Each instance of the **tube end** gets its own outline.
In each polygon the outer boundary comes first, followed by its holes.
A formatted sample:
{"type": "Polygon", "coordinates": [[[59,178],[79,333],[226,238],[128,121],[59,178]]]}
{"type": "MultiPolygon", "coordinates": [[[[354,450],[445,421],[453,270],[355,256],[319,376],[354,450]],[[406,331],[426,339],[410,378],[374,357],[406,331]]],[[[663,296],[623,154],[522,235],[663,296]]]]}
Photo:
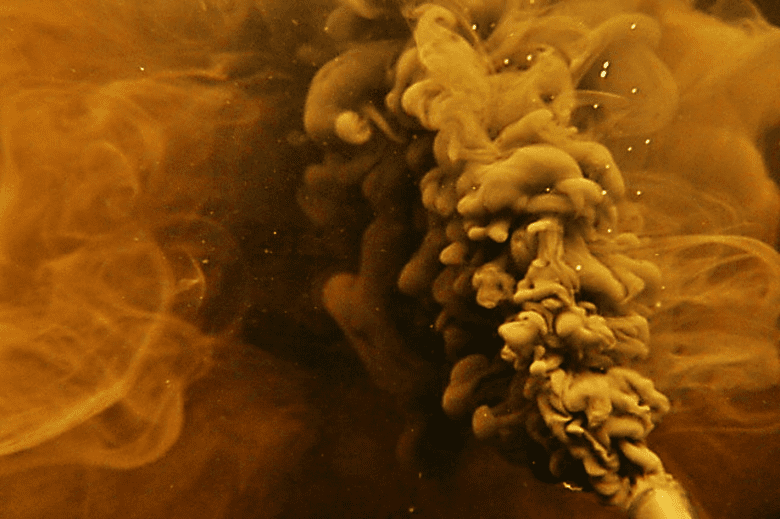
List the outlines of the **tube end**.
{"type": "Polygon", "coordinates": [[[690,502],[681,488],[668,487],[666,488],[656,488],[650,489],[645,492],[636,499],[628,510],[628,515],[629,519],[699,519],[690,502]]]}

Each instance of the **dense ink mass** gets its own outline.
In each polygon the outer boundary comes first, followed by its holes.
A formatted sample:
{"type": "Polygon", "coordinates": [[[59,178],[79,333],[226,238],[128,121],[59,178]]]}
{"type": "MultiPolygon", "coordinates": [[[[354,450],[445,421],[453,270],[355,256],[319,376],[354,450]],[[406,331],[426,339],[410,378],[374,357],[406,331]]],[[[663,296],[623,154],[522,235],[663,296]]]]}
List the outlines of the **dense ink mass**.
{"type": "MultiPolygon", "coordinates": [[[[732,132],[736,143],[722,153],[730,166],[743,170],[762,193],[751,208],[736,207],[730,217],[750,235],[773,243],[777,230],[778,190],[752,156],[758,156],[756,135],[780,114],[772,100],[752,111],[732,88],[738,74],[779,42],[778,32],[749,9],[737,17],[752,34],[680,4],[615,2],[600,10],[587,2],[527,2],[501,4],[418,3],[400,8],[411,28],[404,50],[369,83],[354,83],[350,95],[384,93],[384,107],[375,107],[378,133],[361,126],[360,139],[333,131],[349,144],[370,146],[348,150],[356,167],[369,156],[428,141],[434,164],[421,172],[414,162],[396,163],[392,171],[368,165],[352,181],[360,182],[377,215],[363,239],[361,268],[357,274],[341,274],[324,292],[325,303],[380,386],[405,398],[420,363],[392,320],[393,278],[402,292],[440,310],[429,321],[440,334],[451,375],[442,399],[445,413],[456,421],[471,414],[474,435],[481,440],[497,437],[504,444],[539,442],[550,452],[551,473],[592,489],[636,517],[649,512],[663,495],[683,495],[645,440],[670,407],[669,400],[655,389],[650,374],[675,395],[704,388],[695,381],[709,372],[709,395],[728,388],[770,387],[778,382],[777,333],[764,327],[776,320],[778,288],[772,280],[778,262],[772,249],[749,237],[702,235],[729,230],[705,219],[698,228],[664,227],[664,215],[686,222],[686,209],[663,215],[663,194],[648,182],[660,176],[670,189],[710,192],[715,205],[730,206],[743,190],[721,195],[700,172],[687,175],[693,161],[677,154],[684,148],[668,139],[693,125],[703,132],[732,132]],[[730,348],[745,347],[741,340],[696,345],[697,354],[668,350],[667,342],[707,341],[717,328],[691,336],[664,328],[662,316],[699,303],[702,312],[720,313],[733,303],[727,285],[743,274],[722,274],[719,267],[743,260],[740,271],[770,284],[753,306],[757,320],[739,333],[762,335],[750,360],[730,348]],[[693,62],[703,58],[673,48],[692,26],[736,38],[750,37],[757,54],[733,66],[691,77],[693,62]],[[399,208],[369,187],[378,183],[400,189],[405,178],[418,178],[426,237],[406,265],[388,246],[408,223],[399,208]],[[720,99],[736,109],[745,126],[727,129],[699,108],[703,96],[720,99]],[[497,376],[505,379],[503,395],[483,388],[497,376]],[[698,272],[688,255],[701,255],[711,265],[698,272]],[[759,378],[734,377],[734,362],[759,378]],[[671,361],[678,366],[670,371],[657,369],[671,361]],[[583,465],[571,473],[572,459],[583,465]],[[695,287],[703,275],[707,286],[695,287]]],[[[319,114],[317,99],[323,77],[317,76],[309,98],[308,111],[319,114]]],[[[686,410],[693,400],[689,395],[672,400],[672,410],[686,410]]],[[[350,51],[353,57],[376,42],[354,41],[350,51]]]]}

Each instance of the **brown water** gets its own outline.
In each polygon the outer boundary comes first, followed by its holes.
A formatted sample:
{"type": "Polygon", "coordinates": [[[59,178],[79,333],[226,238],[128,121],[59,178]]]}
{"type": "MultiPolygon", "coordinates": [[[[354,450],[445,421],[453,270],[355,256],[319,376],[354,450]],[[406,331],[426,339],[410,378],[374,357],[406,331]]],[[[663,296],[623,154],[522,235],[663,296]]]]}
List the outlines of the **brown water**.
{"type": "MultiPolygon", "coordinates": [[[[440,336],[428,329],[436,309],[389,288],[424,236],[414,213],[420,192],[412,181],[372,187],[392,194],[390,226],[375,225],[377,242],[361,243],[361,235],[378,214],[357,186],[329,186],[312,201],[307,166],[325,161],[325,149],[306,138],[303,109],[310,82],[319,69],[344,49],[322,30],[334,5],[324,0],[291,3],[257,0],[5,0],[0,7],[2,95],[0,99],[0,334],[0,517],[33,518],[498,518],[622,517],[621,511],[603,506],[595,495],[550,477],[545,452],[533,444],[508,454],[471,436],[468,425],[446,418],[439,404],[451,365],[440,336]],[[367,339],[346,334],[326,310],[321,292],[335,273],[356,272],[368,253],[393,252],[365,295],[330,303],[330,310],[380,298],[387,318],[365,334],[381,343],[390,329],[407,351],[373,360],[355,345],[367,339]]],[[[773,34],[742,1],[697,2],[718,16],[707,17],[687,8],[665,25],[659,57],[674,72],[682,107],[663,128],[653,130],[651,148],[641,148],[647,136],[624,129],[604,137],[639,204],[667,283],[666,306],[651,318],[652,354],[641,368],[672,400],[672,411],[647,441],[689,493],[704,519],[779,517],[780,389],[775,294],[780,278],[775,252],[780,202],[774,182],[780,177],[779,39],[762,46],[761,34],[773,34]],[[709,236],[708,249],[679,236],[709,236]]],[[[409,27],[391,20],[365,23],[366,38],[405,39],[409,27]]],[[[606,2],[649,12],[665,2],[606,2]]],[[[759,2],[768,19],[778,25],[780,12],[759,2]]]]}

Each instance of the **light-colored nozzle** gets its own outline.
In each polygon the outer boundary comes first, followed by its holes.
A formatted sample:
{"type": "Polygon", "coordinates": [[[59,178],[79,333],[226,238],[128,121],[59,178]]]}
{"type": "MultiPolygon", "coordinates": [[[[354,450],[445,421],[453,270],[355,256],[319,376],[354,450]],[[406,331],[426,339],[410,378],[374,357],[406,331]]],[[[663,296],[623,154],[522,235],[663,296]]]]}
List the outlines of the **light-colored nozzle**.
{"type": "Polygon", "coordinates": [[[697,516],[690,502],[682,490],[678,488],[670,487],[671,488],[650,489],[637,498],[629,509],[628,512],[629,519],[697,519],[697,516]]]}

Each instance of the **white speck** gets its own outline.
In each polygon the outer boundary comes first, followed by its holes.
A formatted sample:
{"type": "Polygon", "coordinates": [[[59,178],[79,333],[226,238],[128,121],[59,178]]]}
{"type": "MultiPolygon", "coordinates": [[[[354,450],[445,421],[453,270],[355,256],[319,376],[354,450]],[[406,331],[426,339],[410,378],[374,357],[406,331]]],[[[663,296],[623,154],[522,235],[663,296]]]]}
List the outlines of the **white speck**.
{"type": "Polygon", "coordinates": [[[611,228],[609,228],[605,231],[610,234],[613,233],[613,229],[611,228]]]}
{"type": "Polygon", "coordinates": [[[638,92],[638,88],[635,87],[631,89],[631,93],[634,94],[636,94],[638,92]]]}
{"type": "Polygon", "coordinates": [[[601,71],[600,76],[601,78],[605,78],[607,76],[607,72],[608,71],[605,70],[601,71]]]}
{"type": "Polygon", "coordinates": [[[578,272],[582,270],[582,265],[576,265],[574,270],[578,272]]]}
{"type": "Polygon", "coordinates": [[[139,66],[139,70],[141,71],[145,71],[145,68],[143,66],[139,66]]]}
{"type": "Polygon", "coordinates": [[[471,30],[477,31],[478,27],[478,25],[476,24],[472,24],[471,28],[473,29],[471,30]]]}
{"type": "Polygon", "coordinates": [[[603,196],[607,195],[607,190],[602,190],[601,193],[603,196]]]}
{"type": "Polygon", "coordinates": [[[636,22],[635,24],[634,22],[633,24],[631,24],[630,28],[631,30],[635,30],[637,26],[636,22]]]}
{"type": "Polygon", "coordinates": [[[509,58],[505,58],[503,61],[504,66],[505,65],[509,65],[510,64],[510,60],[509,58]]]}
{"type": "Polygon", "coordinates": [[[651,140],[652,139],[646,139],[645,142],[645,144],[650,144],[651,140]]]}
{"type": "Polygon", "coordinates": [[[660,288],[661,290],[665,290],[666,288],[665,284],[664,286],[663,284],[660,288]]]}
{"type": "Polygon", "coordinates": [[[528,54],[526,57],[527,62],[528,61],[532,61],[533,57],[533,55],[532,54],[528,54]]]}
{"type": "Polygon", "coordinates": [[[593,105],[594,110],[595,109],[598,109],[600,105],[597,103],[593,105]]]}
{"type": "Polygon", "coordinates": [[[605,61],[602,66],[605,69],[609,67],[610,66],[610,62],[609,61],[605,61]]]}
{"type": "Polygon", "coordinates": [[[655,303],[655,307],[658,308],[660,308],[662,305],[660,301],[659,301],[655,303]]]}
{"type": "Polygon", "coordinates": [[[204,265],[209,263],[209,259],[207,258],[201,261],[204,265]]]}
{"type": "Polygon", "coordinates": [[[641,190],[637,190],[636,193],[637,196],[641,196],[642,195],[642,191],[641,190]]]}
{"type": "Polygon", "coordinates": [[[633,147],[631,146],[630,145],[627,149],[627,151],[631,152],[632,150],[633,152],[633,147]]]}
{"type": "Polygon", "coordinates": [[[604,167],[606,168],[604,169],[610,169],[611,167],[611,165],[610,164],[606,164],[604,167]]]}
{"type": "Polygon", "coordinates": [[[546,187],[548,188],[545,188],[545,192],[547,193],[551,192],[551,188],[550,187],[546,187]]]}

